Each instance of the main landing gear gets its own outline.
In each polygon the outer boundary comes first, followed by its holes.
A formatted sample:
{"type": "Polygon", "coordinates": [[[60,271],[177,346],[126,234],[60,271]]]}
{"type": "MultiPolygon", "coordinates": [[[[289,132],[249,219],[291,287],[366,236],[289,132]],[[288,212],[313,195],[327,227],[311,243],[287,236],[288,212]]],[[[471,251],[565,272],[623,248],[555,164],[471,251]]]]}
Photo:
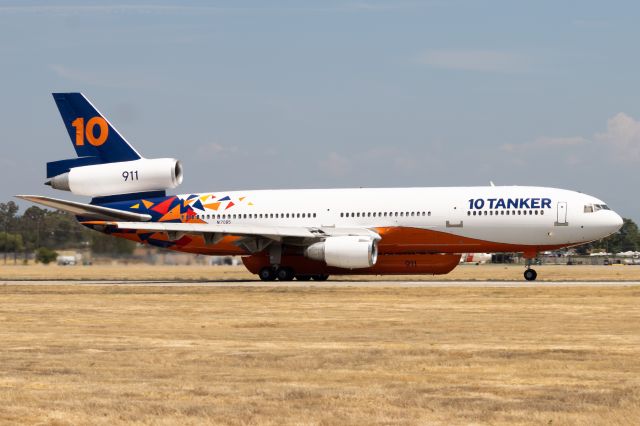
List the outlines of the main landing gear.
{"type": "Polygon", "coordinates": [[[307,281],[311,280],[318,281],[326,281],[330,276],[325,274],[303,275],[296,275],[294,269],[287,267],[263,267],[258,274],[259,278],[263,281],[275,281],[276,279],[280,281],[293,281],[294,279],[301,281],[307,281]]]}
{"type": "Polygon", "coordinates": [[[291,281],[295,279],[302,281],[307,281],[311,280],[320,281],[326,281],[329,277],[329,275],[323,274],[296,274],[293,268],[285,266],[279,266],[282,259],[282,244],[271,244],[269,247],[269,260],[270,266],[266,266],[260,269],[258,274],[260,279],[263,281],[272,281],[276,280],[283,281],[291,281]]]}

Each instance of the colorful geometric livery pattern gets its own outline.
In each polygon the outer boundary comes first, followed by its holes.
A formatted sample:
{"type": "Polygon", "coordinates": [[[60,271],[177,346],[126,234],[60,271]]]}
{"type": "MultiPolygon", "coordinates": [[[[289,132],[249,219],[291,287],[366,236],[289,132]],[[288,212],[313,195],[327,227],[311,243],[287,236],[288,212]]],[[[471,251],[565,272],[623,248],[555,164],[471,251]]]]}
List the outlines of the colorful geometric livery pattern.
{"type": "MultiPolygon", "coordinates": [[[[224,194],[206,193],[202,194],[195,194],[177,195],[155,198],[123,201],[101,204],[101,206],[144,214],[152,216],[151,222],[184,223],[208,223],[197,217],[206,214],[225,214],[234,211],[239,206],[254,206],[246,197],[234,197],[224,194]]],[[[85,226],[114,236],[128,239],[137,242],[180,251],[207,254],[244,254],[245,251],[233,244],[239,237],[226,237],[215,245],[215,247],[207,246],[203,237],[195,235],[182,235],[172,240],[166,232],[155,232],[136,230],[126,230],[118,229],[112,226],[104,226],[104,222],[86,221],[79,219],[85,226]]]]}

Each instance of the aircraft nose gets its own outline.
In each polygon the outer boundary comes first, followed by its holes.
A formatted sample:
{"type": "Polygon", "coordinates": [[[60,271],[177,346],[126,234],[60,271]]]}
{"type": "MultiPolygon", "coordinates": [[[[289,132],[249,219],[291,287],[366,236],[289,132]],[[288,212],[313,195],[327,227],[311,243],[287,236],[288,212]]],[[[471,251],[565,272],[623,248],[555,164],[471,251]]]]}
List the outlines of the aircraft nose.
{"type": "Polygon", "coordinates": [[[617,231],[622,227],[623,223],[623,218],[618,214],[612,211],[612,215],[611,222],[612,233],[617,231]]]}

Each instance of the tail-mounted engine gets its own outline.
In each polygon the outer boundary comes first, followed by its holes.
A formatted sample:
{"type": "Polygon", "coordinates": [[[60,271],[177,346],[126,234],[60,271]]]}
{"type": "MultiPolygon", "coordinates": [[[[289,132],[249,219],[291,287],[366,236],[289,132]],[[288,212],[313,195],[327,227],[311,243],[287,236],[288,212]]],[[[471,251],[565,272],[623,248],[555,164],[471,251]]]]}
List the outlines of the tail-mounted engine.
{"type": "Polygon", "coordinates": [[[77,195],[96,197],[162,190],[174,188],[183,181],[183,170],[180,160],[167,158],[155,159],[146,159],[142,158],[137,160],[90,165],[70,168],[69,171],[55,176],[45,183],[55,189],[70,191],[77,195]]]}

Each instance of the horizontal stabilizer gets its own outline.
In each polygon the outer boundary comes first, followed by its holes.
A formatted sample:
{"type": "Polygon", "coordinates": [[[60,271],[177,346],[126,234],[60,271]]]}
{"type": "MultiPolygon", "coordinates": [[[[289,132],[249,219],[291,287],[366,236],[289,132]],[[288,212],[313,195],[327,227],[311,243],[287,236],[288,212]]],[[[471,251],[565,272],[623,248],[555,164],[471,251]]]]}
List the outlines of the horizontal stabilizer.
{"type": "Polygon", "coordinates": [[[105,220],[121,220],[137,222],[147,221],[151,220],[151,216],[147,214],[142,214],[104,207],[72,201],[57,199],[43,196],[31,195],[16,195],[16,197],[49,207],[68,212],[75,215],[88,219],[105,220]]]}

